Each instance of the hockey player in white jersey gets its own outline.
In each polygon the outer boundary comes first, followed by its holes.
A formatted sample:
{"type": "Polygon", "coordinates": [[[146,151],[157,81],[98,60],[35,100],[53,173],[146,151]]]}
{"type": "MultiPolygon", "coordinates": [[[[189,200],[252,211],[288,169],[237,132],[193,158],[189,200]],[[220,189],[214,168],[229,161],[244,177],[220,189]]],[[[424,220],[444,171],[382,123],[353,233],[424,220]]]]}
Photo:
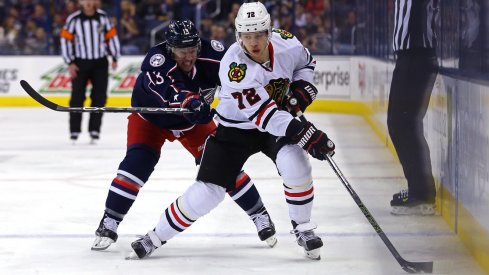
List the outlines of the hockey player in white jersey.
{"type": "Polygon", "coordinates": [[[221,60],[219,74],[222,86],[217,107],[218,117],[220,123],[215,134],[207,140],[196,182],[192,185],[172,205],[178,206],[169,208],[162,214],[156,227],[147,234],[131,244],[133,251],[129,258],[146,258],[157,248],[216,207],[223,200],[226,190],[234,188],[228,184],[237,176],[247,159],[253,154],[261,152],[274,161],[283,181],[285,195],[293,228],[291,233],[295,234],[298,244],[302,247],[309,258],[320,259],[320,249],[323,245],[322,240],[313,231],[317,226],[311,222],[311,212],[314,195],[310,163],[306,152],[315,158],[323,160],[326,154],[333,155],[335,146],[323,131],[317,129],[309,122],[302,122],[294,116],[297,111],[303,112],[316,96],[318,90],[311,84],[315,62],[311,55],[293,35],[283,30],[271,30],[270,16],[263,4],[256,2],[242,4],[235,21],[237,42],[232,45],[221,60]],[[296,103],[292,106],[290,98],[295,98],[296,103]]]}

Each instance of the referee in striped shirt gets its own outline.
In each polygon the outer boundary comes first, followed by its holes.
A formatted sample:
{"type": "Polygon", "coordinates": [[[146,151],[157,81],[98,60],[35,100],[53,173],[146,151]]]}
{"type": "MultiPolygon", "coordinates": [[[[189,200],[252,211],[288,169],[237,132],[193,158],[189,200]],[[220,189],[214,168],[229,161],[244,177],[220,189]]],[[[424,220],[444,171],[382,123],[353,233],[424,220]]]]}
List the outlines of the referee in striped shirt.
{"type": "MultiPolygon", "coordinates": [[[[101,107],[105,106],[107,98],[108,74],[108,64],[107,56],[109,53],[112,57],[112,69],[117,69],[117,61],[120,56],[120,46],[117,34],[116,28],[112,26],[105,12],[96,8],[96,0],[80,0],[81,5],[81,9],[73,13],[67,18],[66,23],[60,34],[61,41],[62,53],[64,60],[68,65],[68,69],[72,82],[72,90],[70,102],[70,107],[82,107],[86,98],[86,87],[90,79],[92,86],[90,95],[92,107],[101,107]]],[[[88,129],[93,144],[99,139],[102,116],[102,113],[90,113],[88,129]]],[[[81,127],[82,113],[70,113],[70,138],[76,142],[81,131],[81,127]]]]}
{"type": "Polygon", "coordinates": [[[432,170],[429,148],[423,133],[423,119],[426,113],[438,70],[438,63],[436,55],[436,45],[435,24],[438,8],[438,0],[395,0],[395,8],[393,47],[397,58],[391,84],[388,107],[387,122],[390,136],[395,147],[408,183],[408,189],[395,194],[391,202],[393,214],[416,214],[427,215],[434,214],[434,205],[436,193],[432,170]]]}

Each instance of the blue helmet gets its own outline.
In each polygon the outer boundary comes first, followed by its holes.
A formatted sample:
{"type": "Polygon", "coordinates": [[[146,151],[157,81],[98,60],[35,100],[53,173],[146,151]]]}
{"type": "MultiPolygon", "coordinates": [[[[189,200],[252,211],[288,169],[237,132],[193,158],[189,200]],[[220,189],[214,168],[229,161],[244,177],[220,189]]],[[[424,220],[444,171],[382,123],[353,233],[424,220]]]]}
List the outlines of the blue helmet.
{"type": "Polygon", "coordinates": [[[201,43],[199,35],[197,30],[193,22],[187,19],[183,20],[174,20],[170,21],[169,27],[165,34],[168,48],[185,48],[199,46],[199,49],[201,43]]]}

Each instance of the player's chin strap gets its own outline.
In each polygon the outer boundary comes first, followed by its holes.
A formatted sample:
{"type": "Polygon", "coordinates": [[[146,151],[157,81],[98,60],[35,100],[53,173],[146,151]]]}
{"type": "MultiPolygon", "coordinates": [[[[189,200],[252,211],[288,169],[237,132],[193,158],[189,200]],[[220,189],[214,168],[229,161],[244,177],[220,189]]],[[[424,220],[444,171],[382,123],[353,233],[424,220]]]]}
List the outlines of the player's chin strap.
{"type": "MultiPolygon", "coordinates": [[[[432,273],[433,269],[433,261],[427,262],[410,262],[406,260],[402,257],[388,238],[367,208],[363,203],[335,162],[329,154],[324,154],[325,158],[333,170],[347,190],[355,202],[372,226],[399,264],[401,265],[402,269],[409,273],[432,273]]],[[[307,121],[303,114],[299,109],[297,105],[297,100],[294,98],[289,98],[289,104],[295,109],[293,110],[302,122],[307,122],[307,121]]]]}

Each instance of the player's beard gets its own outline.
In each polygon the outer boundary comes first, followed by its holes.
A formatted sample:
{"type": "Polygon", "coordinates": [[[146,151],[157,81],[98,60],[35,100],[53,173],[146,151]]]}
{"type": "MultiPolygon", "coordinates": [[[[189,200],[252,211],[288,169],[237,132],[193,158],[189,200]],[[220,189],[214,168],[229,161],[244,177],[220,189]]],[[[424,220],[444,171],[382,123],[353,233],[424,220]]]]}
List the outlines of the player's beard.
{"type": "Polygon", "coordinates": [[[176,60],[178,64],[178,67],[185,72],[191,72],[195,64],[195,60],[176,60]]]}

